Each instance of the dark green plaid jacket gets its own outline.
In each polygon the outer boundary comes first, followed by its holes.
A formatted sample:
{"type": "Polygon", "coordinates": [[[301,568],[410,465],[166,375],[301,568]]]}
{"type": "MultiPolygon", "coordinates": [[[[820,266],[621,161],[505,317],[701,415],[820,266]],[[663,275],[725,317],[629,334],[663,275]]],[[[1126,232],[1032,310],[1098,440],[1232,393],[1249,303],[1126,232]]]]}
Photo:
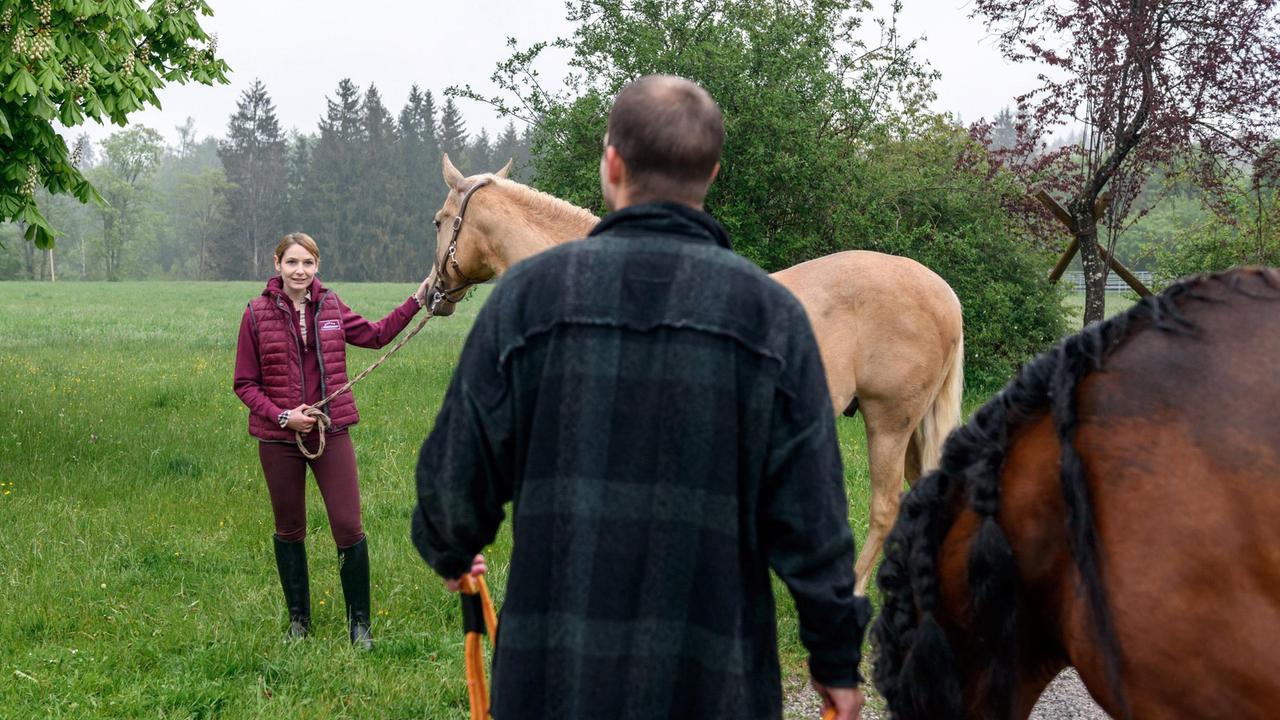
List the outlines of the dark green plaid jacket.
{"type": "Polygon", "coordinates": [[[551,249],[519,264],[498,284],[479,314],[417,467],[419,503],[413,518],[413,540],[427,562],[446,579],[466,573],[473,555],[492,541],[511,501],[514,541],[493,672],[494,718],[779,718],[781,699],[771,567],[793,593],[813,677],[832,686],[854,686],[868,608],[853,595],[855,546],[848,525],[842,470],[824,373],[807,318],[797,300],[755,266],[731,252],[725,232],[709,215],[679,205],[660,203],[630,207],[606,217],[587,239],[551,249]]]}

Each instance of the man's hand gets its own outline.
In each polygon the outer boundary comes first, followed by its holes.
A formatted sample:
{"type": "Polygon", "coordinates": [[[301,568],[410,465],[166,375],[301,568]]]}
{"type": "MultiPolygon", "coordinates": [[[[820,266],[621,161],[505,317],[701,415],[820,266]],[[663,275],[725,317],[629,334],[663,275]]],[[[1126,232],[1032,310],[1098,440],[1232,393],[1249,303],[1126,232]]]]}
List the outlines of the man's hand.
{"type": "Polygon", "coordinates": [[[307,434],[312,430],[316,422],[315,418],[304,414],[305,410],[309,409],[310,406],[303,404],[291,410],[287,422],[286,427],[300,433],[307,434]]]}
{"type": "Polygon", "coordinates": [[[828,688],[815,680],[811,679],[811,685],[823,700],[823,720],[854,720],[861,717],[861,710],[865,702],[865,698],[861,690],[856,688],[828,688]]]}
{"type": "MultiPolygon", "coordinates": [[[[469,573],[470,577],[477,577],[487,572],[487,566],[484,558],[482,554],[477,554],[473,560],[471,569],[469,573]]],[[[460,578],[444,581],[446,589],[450,592],[459,592],[462,578],[460,578]]]]}

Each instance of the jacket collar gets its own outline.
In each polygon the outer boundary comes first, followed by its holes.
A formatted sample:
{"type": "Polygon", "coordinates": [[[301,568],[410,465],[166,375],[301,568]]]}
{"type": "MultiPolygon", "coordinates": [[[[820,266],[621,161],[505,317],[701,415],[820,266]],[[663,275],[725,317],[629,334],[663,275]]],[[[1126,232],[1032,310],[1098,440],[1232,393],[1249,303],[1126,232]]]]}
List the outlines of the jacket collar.
{"type": "Polygon", "coordinates": [[[606,232],[611,232],[622,235],[638,235],[661,234],[699,243],[713,243],[726,249],[732,249],[728,235],[722,225],[706,212],[676,202],[662,201],[629,206],[606,215],[588,235],[593,236],[606,232]]]}

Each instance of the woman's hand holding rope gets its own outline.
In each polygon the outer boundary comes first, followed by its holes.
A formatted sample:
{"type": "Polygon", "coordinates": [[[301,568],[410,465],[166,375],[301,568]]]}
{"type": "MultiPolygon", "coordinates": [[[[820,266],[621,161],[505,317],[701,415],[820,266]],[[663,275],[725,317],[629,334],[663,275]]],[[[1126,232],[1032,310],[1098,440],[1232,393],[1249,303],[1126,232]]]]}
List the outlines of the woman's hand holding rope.
{"type": "Polygon", "coordinates": [[[304,435],[310,433],[318,419],[305,413],[310,410],[311,406],[304,404],[293,409],[289,410],[289,415],[285,427],[299,433],[304,435]]]}

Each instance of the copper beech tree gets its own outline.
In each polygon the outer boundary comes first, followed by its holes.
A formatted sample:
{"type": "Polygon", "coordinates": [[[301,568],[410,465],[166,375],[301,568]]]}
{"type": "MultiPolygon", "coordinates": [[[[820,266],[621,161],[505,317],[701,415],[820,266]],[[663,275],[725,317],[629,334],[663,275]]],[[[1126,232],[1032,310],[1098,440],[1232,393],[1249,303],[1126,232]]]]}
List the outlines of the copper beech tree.
{"type": "MultiPolygon", "coordinates": [[[[1086,284],[1085,325],[1103,319],[1107,248],[1099,240],[1099,224],[1116,229],[1152,171],[1175,160],[1194,159],[1202,182],[1211,187],[1261,160],[1280,129],[1280,15],[1273,0],[973,0],[973,16],[982,19],[998,37],[1002,54],[1011,61],[1043,64],[1038,88],[1018,98],[1018,142],[1011,148],[993,149],[993,156],[1029,182],[1064,200],[1080,248],[1086,284]],[[1084,129],[1082,141],[1045,153],[1044,139],[1064,127],[1084,129]],[[1112,203],[1098,203],[1105,194],[1112,203]]],[[[1044,214],[1044,208],[1028,203],[1024,212],[1044,214]]],[[[990,126],[979,127],[977,136],[989,135],[990,126]]]]}

